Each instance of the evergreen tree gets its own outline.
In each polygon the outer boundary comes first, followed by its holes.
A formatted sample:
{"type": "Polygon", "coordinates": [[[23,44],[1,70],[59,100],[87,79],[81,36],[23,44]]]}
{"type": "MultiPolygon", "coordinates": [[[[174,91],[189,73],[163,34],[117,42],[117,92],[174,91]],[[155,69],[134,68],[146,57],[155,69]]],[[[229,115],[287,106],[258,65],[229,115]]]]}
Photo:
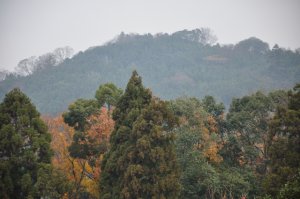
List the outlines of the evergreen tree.
{"type": "Polygon", "coordinates": [[[50,165],[51,155],[50,145],[51,137],[47,131],[47,127],[40,118],[40,116],[35,107],[31,102],[29,98],[18,89],[14,89],[7,94],[0,106],[0,198],[35,198],[39,197],[39,193],[35,188],[38,181],[40,170],[47,165],[50,165]]]}
{"type": "Polygon", "coordinates": [[[268,123],[271,113],[273,109],[272,99],[266,95],[260,92],[257,92],[249,96],[245,96],[239,99],[233,99],[229,111],[227,115],[227,128],[229,136],[233,136],[237,138],[236,140],[240,142],[241,150],[243,151],[241,159],[242,161],[258,171],[263,174],[265,171],[266,149],[267,136],[268,128],[268,123]],[[257,164],[258,159],[261,164],[257,164]]]}
{"type": "Polygon", "coordinates": [[[75,103],[70,104],[68,108],[68,112],[63,113],[64,122],[68,124],[69,126],[74,127],[75,130],[80,132],[84,132],[86,130],[87,126],[87,118],[92,114],[96,112],[97,108],[97,104],[96,100],[89,100],[83,99],[79,99],[74,102],[75,103]]]}
{"type": "Polygon", "coordinates": [[[126,152],[128,157],[128,165],[121,183],[122,188],[121,193],[122,198],[171,198],[169,199],[177,198],[179,193],[179,175],[175,152],[173,143],[174,139],[174,134],[169,132],[169,131],[175,123],[175,116],[168,111],[164,102],[157,100],[153,100],[149,106],[143,110],[134,125],[129,138],[130,145],[126,152]]]}
{"type": "Polygon", "coordinates": [[[282,189],[282,194],[284,193],[285,198],[294,198],[292,189],[298,193],[299,193],[299,184],[297,180],[299,173],[300,165],[300,94],[300,84],[295,86],[294,90],[288,93],[288,107],[283,106],[279,106],[275,115],[270,124],[268,150],[269,166],[267,175],[264,181],[264,188],[266,193],[274,197],[279,196],[280,189],[282,189]]]}
{"type": "Polygon", "coordinates": [[[115,121],[115,128],[111,135],[110,140],[111,148],[109,152],[105,155],[102,164],[102,172],[100,182],[100,196],[103,198],[120,198],[121,193],[121,189],[120,184],[127,166],[127,156],[126,151],[129,146],[129,136],[132,130],[133,124],[136,120],[140,113],[142,108],[146,107],[150,103],[151,99],[151,95],[150,91],[144,88],[142,84],[141,77],[140,78],[135,70],[127,85],[124,95],[121,96],[113,113],[113,118],[115,121]]]}
{"type": "Polygon", "coordinates": [[[90,142],[91,142],[95,141],[89,137],[86,132],[88,130],[89,126],[88,121],[87,122],[88,117],[97,111],[97,104],[96,100],[92,100],[78,99],[68,107],[68,112],[63,113],[64,122],[75,129],[75,132],[73,136],[73,141],[69,148],[70,155],[74,158],[88,159],[89,156],[97,154],[96,153],[96,152],[92,146],[90,142]]]}
{"type": "Polygon", "coordinates": [[[97,91],[96,90],[95,98],[97,99],[98,103],[100,106],[107,105],[109,111],[111,108],[111,106],[115,106],[117,102],[122,94],[123,90],[118,88],[112,83],[106,83],[108,84],[100,85],[99,87],[97,91]]]}
{"type": "Polygon", "coordinates": [[[124,94],[118,102],[116,108],[113,113],[113,118],[115,121],[115,128],[111,135],[110,144],[111,142],[111,149],[104,157],[102,164],[102,171],[100,183],[100,198],[176,198],[178,190],[177,172],[175,158],[172,146],[173,137],[162,129],[171,127],[174,121],[166,109],[162,102],[152,100],[151,92],[143,87],[141,77],[134,71],[128,83],[124,94]]]}
{"type": "Polygon", "coordinates": [[[216,118],[217,118],[224,114],[225,107],[223,103],[221,103],[217,104],[214,98],[212,97],[214,96],[205,96],[202,101],[203,107],[207,112],[211,114],[216,118]]]}
{"type": "MultiPolygon", "coordinates": [[[[181,173],[180,180],[181,186],[181,190],[179,198],[183,199],[214,198],[218,198],[230,192],[236,197],[241,192],[247,190],[247,186],[240,175],[233,180],[229,181],[231,178],[230,173],[233,171],[228,171],[219,166],[222,161],[222,157],[218,154],[222,146],[221,137],[216,127],[218,122],[213,118],[217,118],[222,114],[221,105],[216,104],[215,100],[212,97],[208,96],[201,101],[196,98],[191,98],[183,97],[170,101],[169,108],[173,111],[175,115],[179,117],[180,125],[174,131],[176,134],[176,151],[181,173]],[[222,177],[225,172],[229,174],[227,176],[222,177]],[[237,186],[233,185],[234,183],[238,184],[237,186]]],[[[233,176],[237,176],[237,172],[235,172],[233,176]]]]}

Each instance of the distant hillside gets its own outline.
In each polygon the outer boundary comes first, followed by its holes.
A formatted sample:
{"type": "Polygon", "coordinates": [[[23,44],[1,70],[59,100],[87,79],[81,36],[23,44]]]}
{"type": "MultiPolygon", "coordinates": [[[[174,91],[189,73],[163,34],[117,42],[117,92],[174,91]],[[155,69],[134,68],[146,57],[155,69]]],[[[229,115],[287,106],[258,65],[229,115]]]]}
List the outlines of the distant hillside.
{"type": "Polygon", "coordinates": [[[9,90],[15,87],[20,87],[33,101],[42,113],[54,114],[66,110],[69,103],[79,98],[91,98],[100,84],[112,82],[123,89],[133,69],[136,69],[143,78],[145,85],[153,90],[154,94],[165,99],[175,98],[182,95],[201,97],[211,95],[228,105],[233,97],[238,97],[259,90],[268,91],[274,89],[293,87],[296,82],[300,82],[300,53],[280,48],[276,45],[271,50],[268,44],[256,38],[250,38],[233,45],[226,45],[214,44],[215,38],[207,29],[197,29],[192,31],[184,30],[170,34],[144,35],[126,34],[122,33],[113,40],[102,46],[93,47],[68,59],[54,67],[45,67],[27,76],[8,75],[5,80],[0,82],[0,98],[2,99],[9,90]]]}
{"type": "Polygon", "coordinates": [[[4,80],[9,73],[7,70],[1,70],[0,68],[0,81],[4,80]]]}

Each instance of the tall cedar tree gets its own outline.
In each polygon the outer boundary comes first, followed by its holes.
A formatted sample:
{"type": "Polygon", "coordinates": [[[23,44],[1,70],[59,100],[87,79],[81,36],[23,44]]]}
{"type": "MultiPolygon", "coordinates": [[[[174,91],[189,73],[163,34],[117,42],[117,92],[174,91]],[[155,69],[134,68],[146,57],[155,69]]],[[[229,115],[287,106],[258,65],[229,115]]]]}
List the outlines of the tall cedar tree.
{"type": "Polygon", "coordinates": [[[7,94],[0,106],[0,198],[37,198],[39,193],[35,189],[39,183],[37,183],[40,171],[43,170],[46,165],[50,166],[51,154],[50,146],[51,136],[47,131],[47,127],[40,118],[40,116],[35,107],[31,102],[29,98],[18,89],[14,89],[7,94]]]}
{"type": "Polygon", "coordinates": [[[165,131],[165,128],[170,128],[174,122],[173,116],[168,112],[163,103],[153,99],[150,90],[144,88],[142,84],[141,77],[134,71],[129,81],[125,92],[118,102],[113,114],[113,118],[115,121],[115,128],[111,135],[110,141],[111,145],[111,149],[104,157],[102,164],[102,172],[100,182],[100,197],[104,199],[113,198],[177,198],[179,189],[178,176],[178,171],[173,148],[173,136],[165,131]]]}

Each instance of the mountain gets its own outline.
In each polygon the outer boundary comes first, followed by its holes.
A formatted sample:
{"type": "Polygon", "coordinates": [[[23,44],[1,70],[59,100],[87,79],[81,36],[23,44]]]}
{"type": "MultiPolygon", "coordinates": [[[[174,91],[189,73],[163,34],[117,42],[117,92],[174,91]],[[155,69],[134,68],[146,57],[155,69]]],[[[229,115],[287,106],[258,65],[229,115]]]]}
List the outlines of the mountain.
{"type": "Polygon", "coordinates": [[[43,114],[56,114],[66,110],[69,103],[79,98],[92,98],[99,85],[108,82],[112,82],[124,89],[127,80],[134,69],[141,75],[146,86],[151,88],[154,94],[164,99],[175,98],[184,95],[199,97],[211,95],[228,105],[233,97],[239,97],[258,90],[269,91],[273,89],[281,89],[290,88],[300,80],[300,56],[299,51],[293,51],[281,48],[276,45],[271,49],[268,44],[254,37],[241,41],[237,44],[225,45],[215,44],[216,38],[208,29],[197,29],[180,31],[172,34],[160,33],[155,35],[147,34],[143,35],[122,33],[114,39],[101,46],[92,47],[83,52],[79,52],[71,58],[67,58],[62,62],[53,67],[44,67],[27,74],[27,76],[13,75],[8,75],[5,80],[0,82],[0,98],[2,99],[9,90],[15,87],[20,87],[32,100],[43,114]]]}
{"type": "Polygon", "coordinates": [[[58,48],[56,49],[52,52],[44,54],[38,57],[34,56],[24,59],[20,61],[15,69],[15,75],[24,76],[26,76],[30,75],[39,70],[41,70],[47,67],[51,67],[56,66],[62,63],[65,59],[70,58],[72,57],[74,53],[73,49],[67,46],[67,47],[58,48]]]}
{"type": "Polygon", "coordinates": [[[21,60],[12,72],[5,70],[0,70],[0,82],[6,79],[7,76],[11,76],[15,77],[22,76],[27,76],[44,69],[48,67],[54,67],[62,63],[65,59],[70,58],[74,55],[74,51],[71,47],[68,46],[64,47],[58,48],[51,52],[47,53],[37,57],[36,56],[32,56],[28,58],[21,60]]]}
{"type": "Polygon", "coordinates": [[[0,70],[0,81],[4,80],[9,73],[7,70],[0,70]]]}

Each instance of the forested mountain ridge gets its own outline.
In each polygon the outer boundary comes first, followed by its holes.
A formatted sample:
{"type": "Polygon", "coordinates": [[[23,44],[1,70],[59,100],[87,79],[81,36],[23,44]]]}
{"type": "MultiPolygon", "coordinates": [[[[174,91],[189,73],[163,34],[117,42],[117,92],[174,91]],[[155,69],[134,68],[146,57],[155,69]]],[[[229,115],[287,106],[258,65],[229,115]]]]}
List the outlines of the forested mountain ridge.
{"type": "Polygon", "coordinates": [[[0,84],[0,98],[2,99],[7,92],[15,87],[19,87],[27,94],[42,113],[55,114],[64,111],[71,102],[79,98],[91,98],[99,85],[108,82],[113,82],[118,86],[124,88],[127,80],[134,69],[140,73],[146,86],[151,88],[155,95],[167,99],[175,98],[184,95],[199,97],[211,95],[228,105],[233,97],[239,97],[259,90],[268,91],[273,89],[290,88],[300,80],[300,53],[284,49],[276,45],[272,48],[266,43],[254,37],[244,40],[234,45],[226,45],[214,44],[215,38],[207,29],[197,29],[192,31],[184,30],[171,34],[141,35],[121,33],[117,38],[103,45],[90,48],[84,52],[80,52],[70,59],[65,59],[65,61],[55,67],[46,67],[27,76],[8,75],[0,84]]]}

